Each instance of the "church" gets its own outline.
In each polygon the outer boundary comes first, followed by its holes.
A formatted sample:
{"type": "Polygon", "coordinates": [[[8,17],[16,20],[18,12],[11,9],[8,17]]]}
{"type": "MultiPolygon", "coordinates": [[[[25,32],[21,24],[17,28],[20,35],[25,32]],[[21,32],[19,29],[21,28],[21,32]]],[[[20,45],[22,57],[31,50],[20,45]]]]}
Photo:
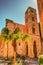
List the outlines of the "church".
{"type": "MultiPolygon", "coordinates": [[[[32,8],[33,7],[28,7],[25,13],[25,18],[24,16],[25,20],[25,22],[24,20],[25,24],[21,24],[11,21],[13,20],[6,19],[6,24],[5,28],[6,26],[9,30],[9,31],[13,32],[11,31],[15,30],[18,26],[19,28],[23,35],[24,34],[29,34],[31,36],[32,40],[31,42],[27,41],[29,42],[22,42],[22,40],[20,38],[17,42],[16,51],[14,52],[16,52],[20,55],[25,55],[31,58],[37,58],[39,55],[43,54],[43,0],[37,0],[38,9],[39,13],[40,22],[38,24],[37,17],[36,9],[32,8]],[[26,52],[25,51],[27,51],[27,55],[26,52]]],[[[10,48],[13,46],[9,47],[8,52],[9,50],[9,55],[8,53],[9,56],[13,54],[14,51],[11,50],[14,48],[10,48]],[[11,52],[12,52],[12,53],[11,54],[11,52]]],[[[6,55],[5,51],[6,49],[4,51],[5,56],[6,55]]],[[[9,44],[9,46],[10,46],[10,45],[9,44]]]]}
{"type": "MultiPolygon", "coordinates": [[[[27,46],[28,50],[28,54],[27,55],[31,58],[35,58],[36,56],[36,58],[41,54],[43,54],[43,1],[41,0],[37,0],[38,8],[40,20],[40,22],[38,24],[37,17],[36,9],[32,8],[33,7],[28,7],[25,13],[25,24],[24,25],[13,22],[12,20],[6,19],[6,27],[11,31],[15,30],[18,26],[19,27],[22,33],[25,34],[30,34],[31,38],[32,38],[32,42],[27,44],[29,45],[27,46]]],[[[22,49],[21,51],[22,44],[22,42],[20,47],[18,42],[17,53],[18,51],[18,55],[19,53],[24,54],[24,52],[21,53],[22,49]],[[20,49],[20,53],[19,51],[20,49]]],[[[19,41],[20,41],[20,40],[19,39],[19,41]]],[[[24,49],[24,46],[23,47],[24,49]]]]}

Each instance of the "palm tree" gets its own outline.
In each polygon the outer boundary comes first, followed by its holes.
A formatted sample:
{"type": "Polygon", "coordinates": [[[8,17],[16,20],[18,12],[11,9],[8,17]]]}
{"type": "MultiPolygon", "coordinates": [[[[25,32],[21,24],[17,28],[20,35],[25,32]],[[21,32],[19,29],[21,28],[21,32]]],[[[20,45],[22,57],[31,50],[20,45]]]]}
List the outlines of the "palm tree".
{"type": "MultiPolygon", "coordinates": [[[[12,35],[13,36],[12,39],[16,44],[16,40],[18,40],[21,36],[21,32],[19,28],[17,27],[14,31],[12,35]]],[[[13,46],[14,48],[14,45],[13,46]]]]}
{"type": "Polygon", "coordinates": [[[17,27],[12,34],[13,38],[12,36],[12,43],[14,50],[14,64],[16,61],[16,41],[19,39],[20,35],[20,29],[17,27]]]}
{"type": "Polygon", "coordinates": [[[31,36],[28,34],[26,34],[22,36],[22,40],[27,40],[27,38],[30,42],[31,40],[31,36]]]}
{"type": "Polygon", "coordinates": [[[20,31],[19,28],[16,28],[13,33],[11,32],[9,32],[8,28],[4,27],[6,28],[3,28],[1,32],[4,42],[6,42],[7,46],[7,59],[8,57],[8,45],[9,41],[13,40],[11,41],[13,41],[12,44],[14,48],[15,51],[15,47],[16,41],[19,37],[18,35],[20,31]]]}
{"type": "MultiPolygon", "coordinates": [[[[3,37],[4,43],[5,41],[7,45],[7,49],[8,48],[9,38],[9,32],[8,27],[7,29],[6,27],[2,29],[1,33],[3,37]]],[[[8,57],[8,49],[7,50],[7,59],[8,57]]]]}
{"type": "MultiPolygon", "coordinates": [[[[19,28],[18,27],[14,30],[14,34],[13,37],[14,35],[14,40],[15,42],[14,42],[16,46],[16,41],[19,39],[22,39],[22,41],[28,40],[31,41],[31,38],[29,34],[22,34],[19,28]]],[[[16,51],[15,47],[17,47],[13,45],[15,50],[16,51]]]]}
{"type": "MultiPolygon", "coordinates": [[[[8,27],[7,29],[6,27],[2,29],[2,33],[1,33],[5,42],[7,43],[7,49],[8,47],[9,40],[10,42],[12,39],[12,44],[14,49],[15,55],[14,54],[15,59],[14,57],[14,62],[16,62],[16,51],[15,53],[16,49],[16,41],[21,38],[24,42],[26,39],[31,40],[30,34],[29,36],[28,34],[26,35],[22,34],[19,28],[18,27],[13,31],[15,32],[9,32],[8,27]]],[[[7,51],[7,59],[8,57],[8,49],[7,51]]]]}
{"type": "Polygon", "coordinates": [[[1,32],[1,33],[3,36],[7,36],[9,33],[9,32],[8,28],[4,27],[1,32]]]}

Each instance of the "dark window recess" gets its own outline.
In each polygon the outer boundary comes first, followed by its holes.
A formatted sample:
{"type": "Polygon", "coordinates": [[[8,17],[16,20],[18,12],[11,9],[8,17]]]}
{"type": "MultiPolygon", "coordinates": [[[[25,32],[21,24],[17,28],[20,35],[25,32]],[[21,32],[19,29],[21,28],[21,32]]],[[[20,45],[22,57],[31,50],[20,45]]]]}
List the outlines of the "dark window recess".
{"type": "Polygon", "coordinates": [[[33,12],[33,10],[30,11],[33,12]]]}
{"type": "Polygon", "coordinates": [[[19,42],[19,47],[21,45],[19,42]]]}
{"type": "Polygon", "coordinates": [[[43,42],[43,39],[42,40],[43,42]]]}
{"type": "Polygon", "coordinates": [[[32,17],[32,21],[34,21],[34,17],[32,17]]]}
{"type": "Polygon", "coordinates": [[[33,26],[32,31],[34,35],[35,33],[35,28],[33,26]]]}
{"type": "Polygon", "coordinates": [[[34,53],[34,57],[36,58],[37,56],[37,52],[36,41],[34,41],[33,49],[34,53]]]}
{"type": "Polygon", "coordinates": [[[28,42],[26,42],[26,57],[28,54],[28,42]]]}
{"type": "Polygon", "coordinates": [[[36,41],[34,41],[34,47],[36,45],[36,41]]]}

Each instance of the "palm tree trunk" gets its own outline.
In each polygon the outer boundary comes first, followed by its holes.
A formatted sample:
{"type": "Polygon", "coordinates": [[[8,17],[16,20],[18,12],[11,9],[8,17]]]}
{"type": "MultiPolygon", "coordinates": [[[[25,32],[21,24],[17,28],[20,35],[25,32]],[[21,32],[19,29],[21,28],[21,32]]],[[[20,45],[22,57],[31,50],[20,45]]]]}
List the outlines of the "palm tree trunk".
{"type": "Polygon", "coordinates": [[[16,63],[16,51],[14,49],[14,63],[16,63]]]}
{"type": "Polygon", "coordinates": [[[16,48],[16,41],[14,41],[13,40],[12,45],[14,49],[14,65],[16,62],[16,51],[15,46],[16,48]]]}

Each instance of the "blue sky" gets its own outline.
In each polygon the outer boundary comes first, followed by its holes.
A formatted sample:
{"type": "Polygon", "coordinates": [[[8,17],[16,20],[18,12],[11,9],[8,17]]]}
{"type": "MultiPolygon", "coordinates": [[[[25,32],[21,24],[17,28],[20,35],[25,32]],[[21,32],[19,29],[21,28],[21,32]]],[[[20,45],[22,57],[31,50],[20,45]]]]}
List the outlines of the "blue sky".
{"type": "MultiPolygon", "coordinates": [[[[38,12],[37,5],[37,1],[35,0],[0,0],[0,33],[3,27],[5,27],[6,20],[5,22],[6,17],[8,19],[14,20],[12,21],[22,24],[24,24],[24,20],[25,12],[28,7],[32,7],[36,9],[38,15],[38,12]]],[[[39,22],[39,17],[38,20],[39,22]]],[[[38,16],[37,14],[37,18],[38,16]]]]}

